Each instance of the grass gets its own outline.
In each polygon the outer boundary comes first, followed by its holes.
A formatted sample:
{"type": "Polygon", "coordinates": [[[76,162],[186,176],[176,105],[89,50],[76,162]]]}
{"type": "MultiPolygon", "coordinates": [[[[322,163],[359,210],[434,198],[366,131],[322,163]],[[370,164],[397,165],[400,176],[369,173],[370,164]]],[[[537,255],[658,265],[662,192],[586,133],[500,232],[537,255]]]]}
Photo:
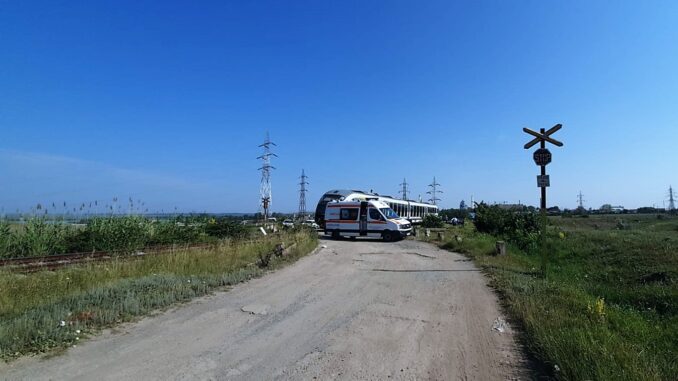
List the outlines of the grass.
{"type": "Polygon", "coordinates": [[[522,327],[528,350],[550,370],[550,377],[567,380],[673,380],[678,373],[678,364],[675,360],[678,346],[678,217],[659,219],[655,216],[593,216],[589,218],[552,218],[548,242],[549,265],[546,278],[539,276],[540,257],[529,255],[510,245],[506,257],[494,256],[495,237],[474,232],[472,225],[461,228],[449,228],[444,242],[437,242],[444,248],[468,255],[488,274],[506,306],[508,312],[522,327]]]}
{"type": "Polygon", "coordinates": [[[61,349],[74,345],[81,338],[96,332],[101,329],[145,315],[155,310],[207,294],[215,290],[261,275],[265,271],[255,264],[262,254],[271,250],[282,241],[289,247],[295,243],[286,256],[272,260],[269,268],[275,268],[291,262],[310,252],[317,244],[317,235],[308,231],[299,231],[248,241],[226,241],[214,249],[183,250],[164,255],[151,256],[136,260],[118,259],[108,262],[72,266],[54,271],[45,271],[26,275],[0,271],[0,357],[5,359],[61,349]]]}

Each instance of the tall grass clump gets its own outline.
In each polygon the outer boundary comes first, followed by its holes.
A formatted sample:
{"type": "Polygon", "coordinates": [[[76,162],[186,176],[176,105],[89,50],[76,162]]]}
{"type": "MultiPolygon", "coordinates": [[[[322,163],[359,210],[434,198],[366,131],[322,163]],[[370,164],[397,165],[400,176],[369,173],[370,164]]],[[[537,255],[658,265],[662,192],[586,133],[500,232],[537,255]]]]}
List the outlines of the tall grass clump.
{"type": "Polygon", "coordinates": [[[40,256],[77,252],[108,251],[122,254],[129,253],[145,248],[162,245],[205,243],[215,243],[222,239],[245,239],[250,235],[250,229],[236,222],[223,218],[189,218],[177,217],[165,220],[153,220],[140,216],[112,216],[94,217],[86,220],[84,225],[75,225],[60,221],[49,221],[44,216],[31,218],[16,229],[12,229],[7,221],[0,221],[0,258],[40,256]]]}
{"type": "Polygon", "coordinates": [[[111,261],[77,265],[53,271],[44,271],[25,275],[0,271],[0,358],[9,359],[28,354],[40,353],[56,348],[64,348],[75,343],[76,337],[91,334],[102,328],[112,326],[120,322],[129,321],[159,308],[163,308],[263,274],[265,270],[256,265],[260,255],[271,250],[281,242],[291,248],[286,256],[273,258],[269,268],[274,269],[294,261],[314,249],[317,244],[317,234],[300,231],[249,240],[225,240],[208,249],[184,249],[168,254],[149,256],[134,260],[119,258],[111,261]]]}

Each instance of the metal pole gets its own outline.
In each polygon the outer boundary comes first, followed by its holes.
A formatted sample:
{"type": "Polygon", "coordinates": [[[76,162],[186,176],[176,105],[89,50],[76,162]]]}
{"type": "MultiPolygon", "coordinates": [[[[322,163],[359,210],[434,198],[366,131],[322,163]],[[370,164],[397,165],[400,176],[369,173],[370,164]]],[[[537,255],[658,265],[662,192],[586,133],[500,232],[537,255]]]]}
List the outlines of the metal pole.
{"type": "MultiPolygon", "coordinates": [[[[541,271],[544,278],[546,278],[547,264],[546,232],[547,221],[546,212],[546,187],[542,185],[541,190],[541,201],[540,205],[541,225],[541,231],[540,238],[542,257],[542,267],[541,271]]],[[[546,166],[542,164],[541,169],[542,180],[546,174],[546,166]]],[[[544,149],[546,144],[545,140],[540,140],[540,148],[544,149]]],[[[545,129],[541,127],[540,132],[542,135],[545,134],[545,129]]]]}

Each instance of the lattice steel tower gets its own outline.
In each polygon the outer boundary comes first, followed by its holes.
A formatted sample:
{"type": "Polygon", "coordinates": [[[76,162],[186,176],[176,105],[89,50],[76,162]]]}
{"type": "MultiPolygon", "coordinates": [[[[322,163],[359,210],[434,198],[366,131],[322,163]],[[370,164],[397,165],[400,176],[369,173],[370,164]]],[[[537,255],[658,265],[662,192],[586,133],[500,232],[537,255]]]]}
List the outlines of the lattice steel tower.
{"type": "Polygon", "coordinates": [[[432,183],[427,186],[432,189],[426,193],[431,195],[431,197],[429,200],[432,204],[437,205],[438,201],[442,200],[436,196],[439,193],[443,193],[442,191],[437,188],[442,184],[437,183],[435,177],[434,177],[432,183]]]}
{"type": "Polygon", "coordinates": [[[674,193],[672,187],[673,186],[670,186],[669,191],[669,203],[668,210],[671,212],[675,211],[675,200],[674,193]]]}
{"type": "Polygon", "coordinates": [[[307,181],[308,178],[305,173],[303,168],[300,178],[301,179],[299,185],[300,185],[299,204],[299,209],[298,214],[300,219],[304,219],[306,215],[306,194],[307,190],[305,186],[309,184],[307,181]]]}
{"type": "Polygon", "coordinates": [[[267,130],[265,141],[258,146],[263,149],[263,154],[256,159],[262,159],[262,165],[259,169],[261,172],[260,199],[261,204],[260,205],[263,211],[263,215],[264,221],[267,221],[269,216],[269,211],[271,207],[272,203],[271,178],[271,170],[276,169],[271,164],[271,157],[273,156],[277,157],[277,155],[271,152],[271,146],[278,146],[270,140],[269,134],[267,130]]]}
{"type": "Polygon", "coordinates": [[[582,210],[584,209],[584,201],[582,192],[580,191],[577,197],[578,203],[578,208],[582,210]]]}
{"type": "Polygon", "coordinates": [[[401,191],[400,189],[399,193],[402,194],[402,198],[403,200],[407,200],[408,198],[409,189],[408,188],[408,182],[407,184],[405,177],[403,180],[403,183],[399,184],[401,187],[401,191]]]}

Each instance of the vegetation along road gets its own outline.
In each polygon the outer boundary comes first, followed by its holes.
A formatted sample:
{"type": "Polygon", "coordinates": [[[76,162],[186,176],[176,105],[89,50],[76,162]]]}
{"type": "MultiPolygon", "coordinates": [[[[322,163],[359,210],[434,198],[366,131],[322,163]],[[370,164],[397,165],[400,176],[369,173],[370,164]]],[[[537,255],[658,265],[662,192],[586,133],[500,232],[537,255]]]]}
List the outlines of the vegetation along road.
{"type": "Polygon", "coordinates": [[[201,298],[172,310],[125,325],[68,350],[65,354],[47,359],[22,358],[5,365],[4,376],[10,379],[246,379],[469,379],[487,380],[525,377],[524,361],[510,326],[499,324],[501,315],[496,298],[475,266],[462,256],[438,249],[427,243],[409,240],[398,242],[321,240],[321,249],[316,253],[280,270],[235,286],[232,290],[201,298]]]}

